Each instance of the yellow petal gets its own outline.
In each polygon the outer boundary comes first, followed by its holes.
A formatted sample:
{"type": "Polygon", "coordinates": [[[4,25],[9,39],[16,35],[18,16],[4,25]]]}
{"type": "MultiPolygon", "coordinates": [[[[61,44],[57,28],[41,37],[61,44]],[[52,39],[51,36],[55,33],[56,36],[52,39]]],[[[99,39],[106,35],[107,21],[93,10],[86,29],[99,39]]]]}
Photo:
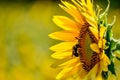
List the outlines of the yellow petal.
{"type": "Polygon", "coordinates": [[[57,59],[56,62],[51,65],[52,68],[57,68],[55,69],[59,68],[57,69],[63,69],[65,67],[58,66],[61,64],[73,58],[72,56],[71,58],[69,58],[57,59]]]}
{"type": "Polygon", "coordinates": [[[55,51],[65,51],[73,49],[71,48],[77,43],[75,42],[62,42],[60,43],[55,45],[51,47],[50,46],[50,50],[55,51]]]}
{"type": "MultiPolygon", "coordinates": [[[[116,77],[116,75],[113,75],[111,72],[108,77],[108,80],[120,80],[119,76],[116,77]],[[118,77],[118,78],[117,79],[117,77],[118,77]]],[[[116,69],[116,71],[117,71],[117,70],[116,69]]],[[[118,69],[118,71],[119,71],[119,70],[118,69]]],[[[118,72],[118,74],[119,74],[119,73],[118,72]]]]}
{"type": "Polygon", "coordinates": [[[104,49],[106,42],[106,40],[104,39],[99,39],[98,42],[98,46],[99,48],[103,48],[104,49]]]}
{"type": "Polygon", "coordinates": [[[90,71],[83,80],[96,80],[96,76],[99,72],[98,73],[99,68],[99,64],[97,63],[90,71]]]}
{"type": "Polygon", "coordinates": [[[90,46],[93,51],[97,53],[100,53],[100,51],[97,44],[96,43],[92,43],[90,46]]]}
{"type": "MultiPolygon", "coordinates": [[[[65,77],[74,76],[75,74],[81,70],[82,70],[82,67],[80,63],[79,62],[77,63],[73,66],[72,64],[72,67],[67,67],[69,66],[65,67],[64,68],[57,76],[58,76],[57,79],[63,78],[64,80],[65,77]],[[63,74],[64,74],[64,75],[63,76],[63,74]]],[[[83,75],[84,73],[81,74],[83,75]]],[[[79,80],[81,80],[80,78],[79,80]]],[[[80,75],[79,74],[79,76],[80,76],[80,75]]],[[[73,78],[72,77],[72,79],[73,79],[73,78]]],[[[75,78],[75,80],[76,80],[76,79],[75,78]]],[[[82,76],[82,77],[83,77],[83,76],[82,76]]]]}
{"type": "Polygon", "coordinates": [[[75,41],[76,40],[75,37],[78,37],[79,33],[67,31],[58,31],[60,32],[56,32],[49,34],[49,38],[50,36],[51,38],[65,41],[75,41]]]}
{"type": "Polygon", "coordinates": [[[99,39],[98,42],[98,46],[99,48],[103,48],[103,43],[101,39],[99,39]]]}
{"type": "Polygon", "coordinates": [[[71,65],[71,67],[77,63],[81,63],[79,61],[79,57],[75,57],[77,58],[74,58],[70,60],[68,60],[68,61],[61,64],[58,66],[65,66],[66,64],[67,68],[69,66],[70,67],[71,65]]]}
{"type": "Polygon", "coordinates": [[[108,66],[110,63],[110,61],[106,54],[104,52],[104,50],[100,58],[102,60],[100,61],[103,71],[108,71],[108,66]]]}
{"type": "Polygon", "coordinates": [[[93,4],[91,0],[87,0],[87,4],[88,12],[92,15],[90,16],[95,17],[95,14],[93,8],[93,4]]]}
{"type": "MultiPolygon", "coordinates": [[[[73,67],[73,69],[72,69],[62,77],[76,76],[76,72],[78,75],[78,72],[82,69],[82,65],[80,63],[76,63],[73,67]]],[[[74,78],[76,80],[81,80],[79,79],[78,79],[74,78]]],[[[73,78],[71,79],[72,80],[73,80],[73,78]]],[[[83,73],[82,74],[83,76],[83,73]]],[[[79,74],[79,76],[80,76],[80,75],[79,74]]]]}
{"type": "Polygon", "coordinates": [[[64,75],[65,74],[69,72],[69,71],[73,69],[73,67],[67,67],[69,68],[64,68],[56,77],[56,79],[59,79],[63,77],[64,75]]]}
{"type": "Polygon", "coordinates": [[[90,14],[84,13],[82,13],[85,17],[87,21],[90,25],[96,29],[98,28],[97,23],[97,22],[94,17],[89,15],[90,14]]]}
{"type": "Polygon", "coordinates": [[[93,10],[92,4],[93,5],[91,0],[87,0],[87,4],[88,6],[87,7],[92,9],[93,10]]]}
{"type": "Polygon", "coordinates": [[[106,29],[103,25],[100,29],[100,38],[103,38],[104,34],[106,30],[106,29]]]}
{"type": "Polygon", "coordinates": [[[78,8],[78,9],[80,12],[83,11],[85,12],[86,10],[87,9],[82,6],[86,4],[81,3],[80,1],[72,0],[72,1],[78,8]]]}
{"type": "Polygon", "coordinates": [[[70,52],[56,52],[51,55],[53,58],[58,59],[62,59],[69,56],[72,56],[72,51],[70,52]]]}
{"type": "Polygon", "coordinates": [[[82,12],[82,16],[83,14],[89,24],[95,28],[97,29],[98,25],[97,27],[97,24],[96,16],[93,9],[93,4],[91,0],[88,0],[84,1],[86,0],[81,0],[81,3],[79,0],[77,4],[77,2],[73,0],[73,1],[80,9],[81,12],[82,10],[81,14],[82,12]],[[79,3],[79,4],[78,5],[78,3],[79,3]],[[81,5],[81,6],[80,7],[80,5],[81,5]]]}
{"type": "Polygon", "coordinates": [[[86,5],[86,4],[85,0],[81,0],[81,2],[79,2],[80,4],[85,5],[86,5]]]}
{"type": "Polygon", "coordinates": [[[103,80],[101,73],[102,73],[102,67],[101,69],[102,65],[98,62],[90,71],[87,75],[84,80],[103,80]]]}
{"type": "Polygon", "coordinates": [[[60,5],[59,6],[69,14],[72,16],[73,16],[73,17],[78,23],[83,24],[84,24],[85,19],[83,17],[79,11],[78,11],[77,7],[65,1],[62,1],[62,3],[66,6],[60,5]]]}
{"type": "Polygon", "coordinates": [[[103,75],[99,74],[97,75],[95,80],[103,80],[102,76],[103,75]]]}
{"type": "Polygon", "coordinates": [[[97,27],[97,23],[96,16],[93,9],[93,4],[91,0],[84,1],[86,0],[81,0],[81,2],[79,1],[76,2],[75,0],[71,0],[73,1],[74,4],[75,2],[75,6],[76,4],[79,8],[81,12],[84,16],[89,24],[90,24],[94,27],[97,27]]]}
{"type": "Polygon", "coordinates": [[[79,32],[79,30],[80,26],[78,25],[79,24],[70,19],[64,16],[54,16],[53,19],[54,23],[60,27],[66,30],[74,31],[79,32]],[[78,28],[78,26],[79,26],[79,27],[78,28]]]}
{"type": "Polygon", "coordinates": [[[98,41],[98,30],[92,27],[89,27],[90,30],[93,34],[98,41]]]}
{"type": "Polygon", "coordinates": [[[105,39],[102,39],[103,44],[105,47],[106,41],[105,39]]]}
{"type": "Polygon", "coordinates": [[[87,73],[84,69],[80,69],[78,76],[80,78],[76,80],[86,80],[84,79],[87,74],[87,73]]]}

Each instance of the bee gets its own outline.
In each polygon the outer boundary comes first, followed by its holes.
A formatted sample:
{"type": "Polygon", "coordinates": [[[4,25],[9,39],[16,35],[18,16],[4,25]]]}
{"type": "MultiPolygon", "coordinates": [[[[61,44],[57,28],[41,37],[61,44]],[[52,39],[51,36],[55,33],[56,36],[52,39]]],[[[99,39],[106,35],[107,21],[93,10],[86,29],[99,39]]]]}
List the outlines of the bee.
{"type": "Polygon", "coordinates": [[[77,57],[78,57],[79,53],[78,52],[79,44],[75,44],[77,45],[73,46],[72,57],[73,55],[77,57]]]}

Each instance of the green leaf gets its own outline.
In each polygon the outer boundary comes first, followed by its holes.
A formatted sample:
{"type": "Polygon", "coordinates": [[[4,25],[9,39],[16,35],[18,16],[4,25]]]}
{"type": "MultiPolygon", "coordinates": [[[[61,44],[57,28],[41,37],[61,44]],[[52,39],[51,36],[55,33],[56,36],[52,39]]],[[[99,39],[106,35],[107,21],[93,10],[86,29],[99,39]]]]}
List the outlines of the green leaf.
{"type": "Polygon", "coordinates": [[[112,50],[116,49],[116,45],[117,41],[114,39],[112,39],[111,42],[110,46],[111,50],[112,50]]]}
{"type": "Polygon", "coordinates": [[[120,43],[119,41],[116,45],[116,49],[120,51],[120,43]]]}
{"type": "Polygon", "coordinates": [[[108,4],[104,12],[100,14],[99,18],[100,20],[98,22],[99,24],[104,26],[107,27],[108,25],[107,21],[107,17],[110,5],[110,2],[111,1],[107,0],[108,2],[108,4]]]}
{"type": "Polygon", "coordinates": [[[108,26],[106,34],[105,38],[106,37],[107,42],[110,42],[112,36],[112,32],[110,27],[108,26]]]}
{"type": "Polygon", "coordinates": [[[115,69],[113,61],[112,60],[110,65],[108,65],[108,67],[109,71],[113,74],[116,75],[115,69]]]}
{"type": "Polygon", "coordinates": [[[108,79],[108,71],[102,71],[102,77],[106,80],[108,79]]]}
{"type": "Polygon", "coordinates": [[[118,57],[115,58],[120,61],[120,58],[118,57]]]}
{"type": "Polygon", "coordinates": [[[108,0],[108,4],[104,12],[100,15],[100,19],[104,18],[108,13],[110,5],[110,1],[108,0]]]}
{"type": "Polygon", "coordinates": [[[112,48],[112,52],[118,51],[116,52],[120,53],[120,41],[119,43],[117,39],[116,42],[115,40],[111,46],[112,48]]]}
{"type": "Polygon", "coordinates": [[[108,24],[108,25],[110,28],[111,30],[113,26],[114,25],[116,20],[116,16],[114,16],[114,18],[111,24],[108,24]]]}

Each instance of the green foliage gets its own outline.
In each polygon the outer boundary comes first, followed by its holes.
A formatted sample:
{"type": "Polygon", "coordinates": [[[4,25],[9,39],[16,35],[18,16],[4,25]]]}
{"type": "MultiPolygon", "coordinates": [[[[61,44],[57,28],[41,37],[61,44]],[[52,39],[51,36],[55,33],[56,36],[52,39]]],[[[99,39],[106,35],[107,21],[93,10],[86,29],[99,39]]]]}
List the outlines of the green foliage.
{"type": "Polygon", "coordinates": [[[108,71],[102,71],[102,77],[106,80],[107,80],[108,76],[108,71]]]}
{"type": "Polygon", "coordinates": [[[120,61],[120,58],[118,57],[115,58],[120,61]]]}
{"type": "Polygon", "coordinates": [[[109,71],[113,74],[116,75],[115,69],[113,61],[111,61],[111,63],[108,67],[109,71]]]}

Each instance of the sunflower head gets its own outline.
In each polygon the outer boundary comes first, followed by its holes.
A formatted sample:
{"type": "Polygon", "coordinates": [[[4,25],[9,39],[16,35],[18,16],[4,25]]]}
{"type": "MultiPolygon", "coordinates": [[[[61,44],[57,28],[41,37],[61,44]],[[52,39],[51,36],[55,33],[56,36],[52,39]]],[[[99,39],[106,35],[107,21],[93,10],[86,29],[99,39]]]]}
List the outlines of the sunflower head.
{"type": "Polygon", "coordinates": [[[60,73],[56,76],[56,79],[67,79],[68,77],[72,79],[73,80],[84,80],[82,79],[89,80],[101,80],[106,79],[108,78],[109,70],[112,74],[116,75],[115,71],[113,59],[114,58],[113,53],[114,51],[118,50],[119,45],[116,41],[111,34],[113,34],[112,33],[111,29],[115,21],[115,19],[112,24],[108,24],[107,21],[107,16],[109,8],[110,2],[109,0],[108,1],[108,5],[106,9],[103,13],[99,12],[101,11],[101,9],[98,5],[96,8],[96,10],[93,5],[93,0],[72,0],[72,3],[70,3],[66,1],[60,1],[63,3],[58,5],[62,8],[62,9],[73,17],[71,20],[70,18],[63,16],[54,16],[53,19],[54,23],[64,30],[59,31],[49,34],[49,38],[50,37],[54,39],[61,40],[63,41],[49,48],[54,52],[52,55],[52,57],[58,59],[59,61],[59,63],[57,63],[57,68],[61,69],[60,73]],[[114,45],[114,50],[113,48],[114,45]]]}

